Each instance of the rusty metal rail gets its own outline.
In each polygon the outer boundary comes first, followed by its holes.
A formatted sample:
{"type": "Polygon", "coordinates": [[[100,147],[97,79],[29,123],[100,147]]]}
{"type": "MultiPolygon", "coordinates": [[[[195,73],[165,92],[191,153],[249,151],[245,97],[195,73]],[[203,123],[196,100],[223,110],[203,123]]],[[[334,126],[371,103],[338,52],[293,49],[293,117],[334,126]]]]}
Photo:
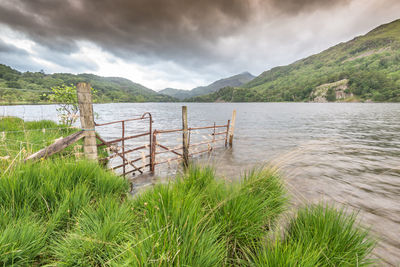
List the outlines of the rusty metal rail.
{"type": "Polygon", "coordinates": [[[133,118],[105,123],[95,123],[95,126],[98,127],[112,125],[117,124],[121,124],[122,132],[121,138],[116,139],[108,141],[105,140],[98,135],[96,136],[100,143],[96,145],[99,147],[105,146],[108,147],[112,154],[98,160],[101,162],[106,162],[113,158],[120,157],[122,160],[122,164],[112,167],[112,171],[121,168],[122,168],[122,175],[125,176],[130,173],[134,173],[137,171],[142,174],[144,168],[152,165],[151,159],[152,139],[152,124],[153,122],[151,113],[147,112],[137,118],[133,118]],[[126,124],[133,121],[140,121],[144,120],[149,120],[148,132],[138,134],[129,136],[125,136],[126,124]],[[142,159],[143,157],[138,158],[131,160],[127,159],[128,154],[140,150],[145,149],[149,147],[149,154],[144,156],[144,160],[145,159],[150,157],[150,163],[148,164],[144,163],[141,167],[136,166],[134,163],[142,159]],[[126,147],[125,141],[149,135],[149,144],[140,146],[127,150],[125,149],[126,147]],[[118,147],[113,147],[114,144],[118,144],[121,143],[121,151],[120,153],[118,147]],[[126,168],[128,167],[132,168],[129,170],[126,168]]]}
{"type": "Polygon", "coordinates": [[[187,145],[187,157],[193,157],[196,155],[212,151],[218,142],[224,141],[225,147],[227,146],[230,127],[230,120],[224,125],[217,125],[198,127],[192,127],[184,129],[153,130],[153,122],[152,115],[147,112],[139,117],[104,123],[95,123],[97,127],[113,125],[121,125],[121,137],[111,140],[106,140],[98,135],[95,135],[100,142],[96,145],[99,147],[108,147],[109,153],[107,156],[99,159],[100,162],[107,162],[115,158],[120,158],[121,162],[114,166],[109,167],[113,170],[117,170],[122,168],[122,176],[133,173],[134,175],[136,172],[143,173],[147,166],[153,174],[155,171],[155,166],[166,163],[183,160],[184,156],[184,146],[187,145]],[[181,145],[170,147],[157,141],[160,136],[175,133],[182,133],[186,131],[188,140],[181,145]],[[144,132],[126,136],[126,128],[128,123],[134,121],[144,121],[148,119],[148,128],[144,132]],[[148,144],[141,144],[135,147],[128,147],[126,141],[142,137],[149,136],[148,144]],[[211,137],[204,141],[191,143],[191,137],[199,131],[208,131],[206,135],[211,137]],[[142,152],[142,156],[129,160],[128,155],[134,152],[138,152],[141,150],[148,150],[148,155],[142,152]],[[197,147],[205,146],[207,144],[207,148],[196,150],[197,147]],[[143,162],[142,166],[136,166],[141,159],[143,162]],[[169,154],[176,156],[167,158],[169,154]],[[159,162],[155,159],[160,157],[159,162]],[[224,136],[221,138],[216,138],[219,136],[224,136]],[[160,155],[165,155],[164,158],[160,155]]]}
{"type": "MultiPolygon", "coordinates": [[[[189,149],[200,146],[205,145],[209,145],[208,148],[200,151],[189,152],[189,157],[193,157],[195,155],[209,152],[214,148],[209,144],[214,144],[221,141],[225,141],[225,146],[227,146],[229,129],[230,123],[229,119],[226,125],[216,125],[215,122],[213,126],[195,127],[188,128],[189,138],[188,147],[189,149]],[[204,130],[213,130],[209,135],[213,138],[205,141],[200,142],[196,143],[190,143],[190,138],[193,131],[204,130]],[[219,132],[215,130],[225,128],[226,130],[219,132]],[[226,135],[222,138],[215,138],[220,135],[226,135]]],[[[185,129],[174,129],[170,130],[155,130],[152,135],[153,137],[153,148],[151,154],[153,165],[151,168],[153,173],[155,170],[155,166],[173,161],[178,161],[183,159],[183,146],[173,147],[169,147],[165,145],[159,143],[157,140],[159,135],[167,134],[183,132],[185,129]],[[169,153],[179,156],[178,157],[168,158],[164,160],[160,161],[156,161],[156,156],[162,154],[166,154],[169,153]],[[157,151],[157,148],[160,148],[164,151],[157,151]]]]}

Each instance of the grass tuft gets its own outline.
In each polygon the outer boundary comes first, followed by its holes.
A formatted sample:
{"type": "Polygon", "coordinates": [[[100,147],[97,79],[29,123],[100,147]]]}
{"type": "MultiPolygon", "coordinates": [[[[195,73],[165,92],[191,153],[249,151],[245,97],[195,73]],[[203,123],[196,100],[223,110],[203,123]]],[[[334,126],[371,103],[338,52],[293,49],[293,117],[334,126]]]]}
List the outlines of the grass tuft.
{"type": "Polygon", "coordinates": [[[247,173],[240,183],[227,183],[217,178],[212,168],[192,166],[174,181],[167,184],[158,184],[133,198],[128,194],[129,186],[127,181],[105,170],[94,162],[55,158],[33,163],[18,165],[0,178],[0,265],[9,266],[45,265],[56,266],[287,266],[348,266],[369,264],[368,256],[374,244],[368,236],[368,232],[355,224],[355,215],[346,216],[343,211],[323,206],[311,206],[300,210],[297,216],[291,221],[284,237],[275,239],[273,243],[266,238],[274,233],[277,220],[287,207],[287,196],[279,175],[275,172],[267,169],[256,169],[247,173]]]}
{"type": "Polygon", "coordinates": [[[10,217],[6,212],[0,212],[1,220],[2,221],[0,229],[0,265],[5,266],[23,266],[32,265],[36,260],[45,246],[45,230],[40,220],[36,219],[34,215],[14,218],[10,217]]]}
{"type": "Polygon", "coordinates": [[[368,236],[368,231],[364,229],[356,223],[356,218],[354,213],[347,215],[344,210],[339,210],[325,205],[312,205],[299,210],[296,218],[292,220],[288,228],[284,239],[282,240],[278,237],[273,245],[265,244],[262,249],[254,253],[249,253],[254,266],[369,266],[376,263],[367,257],[374,247],[376,243],[368,236]]]}

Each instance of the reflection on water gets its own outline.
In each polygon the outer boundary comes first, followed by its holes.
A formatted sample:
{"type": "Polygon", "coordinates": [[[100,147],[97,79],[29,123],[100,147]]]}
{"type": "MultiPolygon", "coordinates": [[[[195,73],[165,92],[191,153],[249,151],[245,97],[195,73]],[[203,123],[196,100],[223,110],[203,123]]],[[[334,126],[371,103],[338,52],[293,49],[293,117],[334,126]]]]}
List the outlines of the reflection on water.
{"type": "MultiPolygon", "coordinates": [[[[218,124],[225,124],[233,109],[237,109],[237,125],[235,129],[235,140],[233,149],[219,149],[214,157],[219,174],[234,179],[239,178],[241,172],[255,165],[273,161],[286,174],[288,186],[294,197],[295,204],[325,200],[330,202],[341,203],[360,211],[362,220],[371,227],[381,241],[375,253],[388,264],[397,265],[400,261],[400,104],[290,103],[188,103],[189,126],[198,126],[211,125],[214,121],[218,124]]],[[[95,105],[95,110],[99,117],[97,121],[102,122],[128,118],[149,111],[154,116],[154,129],[163,129],[180,128],[180,103],[154,103],[126,104],[107,104],[95,105]]],[[[0,115],[15,115],[29,120],[46,118],[56,120],[55,107],[51,106],[20,106],[0,107],[0,115]]],[[[101,129],[101,134],[108,138],[120,138],[120,128],[101,129]]],[[[129,129],[132,134],[146,131],[146,125],[138,124],[129,129]]],[[[163,141],[178,144],[178,136],[168,138],[163,141]]]]}

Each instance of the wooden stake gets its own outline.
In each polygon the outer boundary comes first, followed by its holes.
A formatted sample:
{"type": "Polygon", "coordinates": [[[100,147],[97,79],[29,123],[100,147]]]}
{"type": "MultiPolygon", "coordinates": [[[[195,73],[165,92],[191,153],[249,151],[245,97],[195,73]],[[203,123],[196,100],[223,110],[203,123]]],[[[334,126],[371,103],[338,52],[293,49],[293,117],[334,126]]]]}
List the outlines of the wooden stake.
{"type": "Polygon", "coordinates": [[[183,134],[182,138],[183,142],[183,163],[185,168],[187,168],[189,163],[189,151],[188,134],[188,130],[187,111],[187,106],[182,106],[182,120],[183,134]]]}
{"type": "Polygon", "coordinates": [[[215,125],[216,127],[216,123],[214,121],[213,135],[213,143],[215,143],[215,138],[216,130],[215,125]]]}
{"type": "Polygon", "coordinates": [[[152,115],[149,113],[148,112],[149,116],[149,153],[150,157],[149,162],[149,167],[150,171],[154,173],[154,169],[155,157],[154,158],[152,154],[153,152],[153,143],[152,145],[153,136],[152,123],[153,123],[152,119],[152,115]]]}
{"type": "Polygon", "coordinates": [[[229,132],[230,120],[228,120],[227,125],[226,131],[225,142],[225,147],[227,147],[229,135],[229,132]]]}
{"type": "Polygon", "coordinates": [[[125,178],[126,172],[126,165],[125,167],[126,160],[125,160],[127,156],[126,154],[125,156],[125,121],[120,122],[122,123],[121,128],[122,126],[122,139],[121,143],[122,149],[122,155],[124,155],[123,162],[123,175],[125,178]]]}
{"type": "Polygon", "coordinates": [[[92,100],[91,87],[89,83],[82,82],[77,84],[77,91],[78,103],[80,112],[80,116],[81,126],[85,133],[84,142],[84,151],[85,155],[88,159],[97,160],[97,150],[95,130],[95,126],[93,109],[92,100]]]}
{"type": "Polygon", "coordinates": [[[157,131],[155,130],[152,135],[151,149],[150,160],[150,168],[153,175],[155,172],[155,167],[156,159],[155,161],[156,153],[156,147],[157,141],[156,139],[157,131]]]}
{"type": "Polygon", "coordinates": [[[231,123],[230,127],[229,131],[230,129],[229,138],[229,146],[232,147],[234,134],[234,129],[236,117],[236,110],[233,110],[231,123]]]}
{"type": "Polygon", "coordinates": [[[45,158],[59,152],[67,147],[72,144],[76,142],[85,136],[85,132],[84,131],[81,131],[74,133],[64,138],[59,139],[49,146],[29,156],[24,161],[40,159],[41,158],[45,158]]]}

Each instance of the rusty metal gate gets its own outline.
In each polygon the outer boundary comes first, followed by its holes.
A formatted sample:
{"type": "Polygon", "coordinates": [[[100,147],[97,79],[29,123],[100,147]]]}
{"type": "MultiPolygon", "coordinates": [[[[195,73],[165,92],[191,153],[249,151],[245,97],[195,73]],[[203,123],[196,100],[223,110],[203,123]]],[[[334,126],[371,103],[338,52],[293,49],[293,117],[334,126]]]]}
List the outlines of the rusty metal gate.
{"type": "Polygon", "coordinates": [[[108,165],[111,169],[124,176],[129,174],[144,173],[147,167],[151,173],[155,173],[155,167],[160,164],[169,163],[173,161],[182,161],[184,157],[183,136],[183,132],[187,131],[188,135],[187,149],[188,153],[188,157],[212,151],[218,142],[223,141],[226,148],[228,141],[228,136],[230,129],[230,120],[224,125],[216,125],[215,122],[212,126],[196,127],[187,128],[187,130],[181,129],[167,130],[153,130],[153,121],[152,116],[148,111],[142,115],[134,118],[104,123],[95,123],[96,127],[113,125],[114,127],[121,126],[121,137],[107,141],[96,133],[96,137],[99,141],[97,147],[106,147],[107,152],[107,156],[100,158],[99,161],[108,165]],[[128,123],[134,121],[142,121],[147,124],[145,132],[126,136],[126,128],[128,123]],[[136,144],[135,146],[127,145],[127,141],[142,137],[149,136],[148,141],[136,144]],[[205,140],[197,141],[192,137],[194,133],[201,131],[201,135],[205,140]],[[142,151],[142,156],[131,159],[128,158],[130,154],[138,151],[142,151]],[[173,138],[169,135],[178,134],[177,140],[181,140],[178,144],[170,142],[173,138]],[[107,164],[112,160],[116,158],[120,161],[116,164],[107,164]],[[165,141],[159,139],[163,136],[167,136],[165,141]]]}
{"type": "Polygon", "coordinates": [[[120,124],[121,128],[121,137],[113,140],[107,141],[98,135],[96,135],[97,139],[101,142],[96,146],[101,147],[106,146],[107,148],[108,156],[99,159],[100,162],[106,163],[110,160],[117,157],[121,159],[121,164],[115,166],[111,166],[111,170],[118,170],[122,168],[122,172],[121,175],[125,176],[130,173],[134,174],[138,172],[142,174],[148,166],[150,171],[153,164],[151,156],[152,144],[152,125],[153,123],[152,116],[148,111],[142,115],[136,118],[133,118],[122,120],[99,124],[95,122],[95,126],[98,127],[117,124],[120,124]],[[125,132],[128,123],[134,121],[148,121],[148,127],[146,132],[134,135],[126,136],[125,132]],[[126,141],[145,136],[149,135],[148,143],[145,143],[142,145],[127,149],[126,141]],[[149,154],[145,154],[141,157],[135,158],[131,160],[127,159],[129,154],[141,150],[147,150],[149,154]],[[137,166],[137,162],[143,161],[142,166],[137,166]],[[151,159],[149,163],[144,163],[147,158],[151,159]]]}
{"type": "MultiPolygon", "coordinates": [[[[197,127],[188,128],[188,148],[189,152],[188,156],[192,157],[199,154],[210,152],[214,149],[216,143],[223,141],[226,148],[228,141],[228,137],[230,121],[229,119],[226,125],[216,125],[215,122],[213,126],[197,127]],[[199,142],[193,143],[191,141],[191,137],[194,131],[211,131],[210,133],[205,133],[203,132],[202,137],[206,136],[211,138],[199,142]],[[198,150],[193,150],[196,148],[201,148],[198,150]],[[223,129],[223,131],[218,131],[219,129],[223,129]],[[216,138],[222,135],[223,137],[216,138]]],[[[173,161],[181,161],[183,158],[183,146],[169,147],[165,144],[161,144],[161,143],[158,139],[162,134],[181,133],[185,130],[182,129],[176,129],[172,130],[154,130],[153,133],[152,148],[151,152],[153,165],[152,166],[152,173],[155,169],[155,166],[161,164],[165,163],[169,163],[173,161]],[[166,158],[158,160],[156,159],[157,155],[165,154],[166,152],[175,157],[164,159],[166,158]],[[158,151],[158,148],[162,150],[163,151],[158,151]]]]}

